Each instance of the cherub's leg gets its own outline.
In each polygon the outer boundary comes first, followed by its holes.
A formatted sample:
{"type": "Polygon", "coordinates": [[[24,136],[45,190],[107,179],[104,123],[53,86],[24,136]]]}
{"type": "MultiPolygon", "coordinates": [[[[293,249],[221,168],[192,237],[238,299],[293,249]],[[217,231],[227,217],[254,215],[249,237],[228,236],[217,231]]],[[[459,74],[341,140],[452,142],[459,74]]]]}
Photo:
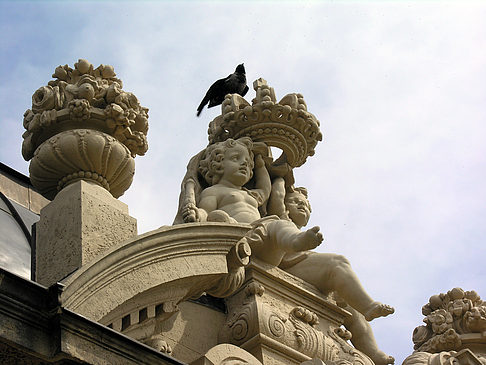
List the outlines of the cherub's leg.
{"type": "Polygon", "coordinates": [[[365,316],[366,320],[370,321],[375,318],[389,315],[395,311],[392,307],[374,301],[366,292],[362,286],[358,278],[352,269],[348,261],[344,256],[330,253],[312,253],[306,259],[285,270],[303,279],[317,287],[324,293],[334,291],[352,307],[365,316]]]}
{"type": "Polygon", "coordinates": [[[393,364],[395,360],[393,357],[386,354],[379,349],[374,336],[370,325],[366,320],[363,315],[348,305],[345,309],[351,312],[352,316],[346,319],[344,323],[345,327],[352,333],[351,341],[356,348],[370,357],[376,365],[380,365],[393,364]]]}

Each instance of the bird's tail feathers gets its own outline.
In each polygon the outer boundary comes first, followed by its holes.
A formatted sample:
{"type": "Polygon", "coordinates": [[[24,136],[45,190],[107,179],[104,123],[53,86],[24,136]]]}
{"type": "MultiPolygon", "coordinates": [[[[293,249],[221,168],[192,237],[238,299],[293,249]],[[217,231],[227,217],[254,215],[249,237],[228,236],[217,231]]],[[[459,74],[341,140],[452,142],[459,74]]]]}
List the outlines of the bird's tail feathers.
{"type": "Polygon", "coordinates": [[[208,103],[209,100],[206,95],[201,102],[198,108],[197,109],[197,116],[199,117],[205,105],[208,103]]]}

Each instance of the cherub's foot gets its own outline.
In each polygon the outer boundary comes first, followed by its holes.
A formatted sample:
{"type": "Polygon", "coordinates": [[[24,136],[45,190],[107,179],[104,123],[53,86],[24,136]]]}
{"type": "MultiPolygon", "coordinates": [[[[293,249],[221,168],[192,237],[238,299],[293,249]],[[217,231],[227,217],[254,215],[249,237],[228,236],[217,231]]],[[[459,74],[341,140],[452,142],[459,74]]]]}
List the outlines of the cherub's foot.
{"type": "Polygon", "coordinates": [[[381,317],[385,317],[395,312],[394,308],[388,305],[380,303],[381,302],[373,302],[363,314],[365,317],[366,321],[371,321],[376,318],[381,317]]]}
{"type": "Polygon", "coordinates": [[[308,230],[301,232],[297,237],[296,242],[294,247],[296,251],[303,251],[312,249],[320,245],[323,240],[322,233],[319,232],[320,228],[316,226],[308,230]]]}
{"type": "Polygon", "coordinates": [[[394,357],[390,356],[379,350],[373,354],[369,354],[370,357],[376,365],[381,365],[394,364],[395,360],[394,357]]]}

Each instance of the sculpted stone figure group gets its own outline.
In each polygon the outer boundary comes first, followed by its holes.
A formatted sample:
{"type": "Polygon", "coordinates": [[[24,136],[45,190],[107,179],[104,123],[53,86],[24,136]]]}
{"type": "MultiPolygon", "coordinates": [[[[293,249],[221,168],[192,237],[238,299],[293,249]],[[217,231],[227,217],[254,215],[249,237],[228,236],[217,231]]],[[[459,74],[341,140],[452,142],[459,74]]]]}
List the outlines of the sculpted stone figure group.
{"type": "Polygon", "coordinates": [[[285,182],[293,180],[290,167],[282,168],[262,153],[262,144],[253,142],[249,137],[243,137],[235,140],[230,138],[224,141],[211,144],[191,162],[194,176],[196,164],[198,174],[203,177],[207,184],[206,188],[200,188],[200,193],[194,188],[195,178],[186,176],[191,191],[185,191],[185,196],[194,199],[181,199],[180,215],[183,221],[243,223],[251,224],[253,229],[243,238],[250,244],[253,256],[267,263],[278,266],[313,285],[324,293],[333,292],[347,304],[345,308],[352,313],[351,319],[344,324],[353,335],[352,341],[356,348],[364,352],[377,364],[393,363],[394,359],[378,349],[368,322],[378,317],[387,316],[395,311],[392,307],[373,300],[364,289],[349,263],[343,256],[330,253],[318,253],[309,251],[322,243],[323,237],[318,226],[305,230],[301,230],[308,222],[311,211],[305,188],[297,188],[285,182]],[[286,176],[278,176],[283,170],[286,176]]]}

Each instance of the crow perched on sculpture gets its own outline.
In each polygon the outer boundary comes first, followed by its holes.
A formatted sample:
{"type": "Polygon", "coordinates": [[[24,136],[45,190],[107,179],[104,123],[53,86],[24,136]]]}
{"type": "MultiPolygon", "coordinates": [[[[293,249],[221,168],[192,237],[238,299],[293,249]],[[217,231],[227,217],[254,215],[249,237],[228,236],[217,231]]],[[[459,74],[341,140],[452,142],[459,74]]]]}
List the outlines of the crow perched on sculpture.
{"type": "Polygon", "coordinates": [[[247,93],[249,89],[246,83],[246,76],[244,64],[239,64],[236,68],[235,72],[227,77],[216,81],[211,86],[197,109],[197,116],[200,115],[203,108],[209,102],[208,108],[222,104],[225,97],[228,94],[238,93],[239,95],[243,96],[247,93]]]}

